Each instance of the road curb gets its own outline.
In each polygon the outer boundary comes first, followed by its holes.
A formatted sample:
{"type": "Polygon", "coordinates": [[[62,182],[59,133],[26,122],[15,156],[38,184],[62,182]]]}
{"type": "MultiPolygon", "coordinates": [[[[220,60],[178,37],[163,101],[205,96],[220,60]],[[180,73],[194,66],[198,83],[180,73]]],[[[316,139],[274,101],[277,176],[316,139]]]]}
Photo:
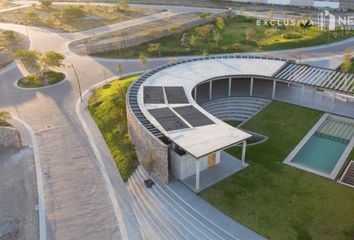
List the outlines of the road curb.
{"type": "Polygon", "coordinates": [[[43,175],[40,158],[38,147],[34,131],[33,130],[28,124],[19,118],[14,116],[12,116],[12,120],[16,122],[18,124],[23,126],[28,133],[30,137],[30,141],[32,145],[30,146],[33,150],[33,151],[35,166],[37,184],[38,198],[38,203],[39,223],[39,240],[46,240],[47,238],[47,225],[46,214],[45,203],[44,184],[43,175]]]}

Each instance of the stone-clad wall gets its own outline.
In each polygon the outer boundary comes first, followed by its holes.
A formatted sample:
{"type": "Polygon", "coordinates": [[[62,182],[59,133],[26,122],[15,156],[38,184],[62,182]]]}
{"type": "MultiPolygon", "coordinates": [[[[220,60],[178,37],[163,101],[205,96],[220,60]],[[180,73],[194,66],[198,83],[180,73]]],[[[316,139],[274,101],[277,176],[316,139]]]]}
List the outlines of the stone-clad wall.
{"type": "MultiPolygon", "coordinates": [[[[93,43],[89,43],[91,38],[81,39],[83,40],[76,41],[70,44],[70,49],[76,53],[83,55],[87,55],[107,52],[119,49],[127,48],[140,45],[141,44],[162,38],[163,37],[169,36],[174,33],[170,31],[166,28],[159,33],[152,35],[148,35],[144,36],[138,35],[130,37],[126,35],[125,41],[116,42],[116,41],[107,40],[107,39],[103,42],[93,43]]],[[[194,21],[188,22],[180,25],[182,32],[189,29],[211,22],[215,21],[217,17],[233,17],[233,12],[228,10],[219,14],[215,14],[210,18],[199,18],[194,21]]]]}
{"type": "Polygon", "coordinates": [[[142,125],[135,117],[133,113],[130,110],[129,106],[127,106],[127,110],[128,130],[137,153],[138,159],[149,172],[149,167],[153,168],[152,169],[152,174],[165,183],[168,183],[169,179],[168,160],[168,146],[154,136],[146,129],[142,125]]]}
{"type": "Polygon", "coordinates": [[[0,127],[0,145],[7,147],[21,147],[21,140],[18,132],[16,129],[9,127],[0,127]]]}

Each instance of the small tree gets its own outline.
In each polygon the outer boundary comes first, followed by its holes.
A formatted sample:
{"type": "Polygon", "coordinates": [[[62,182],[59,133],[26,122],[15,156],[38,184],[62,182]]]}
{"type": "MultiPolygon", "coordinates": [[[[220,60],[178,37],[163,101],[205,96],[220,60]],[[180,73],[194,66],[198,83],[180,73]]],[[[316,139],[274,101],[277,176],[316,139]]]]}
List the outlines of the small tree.
{"type": "Polygon", "coordinates": [[[350,72],[350,71],[352,67],[352,62],[351,58],[353,54],[352,51],[352,49],[348,48],[343,55],[343,63],[341,67],[341,70],[345,72],[350,72]]]}
{"type": "Polygon", "coordinates": [[[207,24],[196,28],[195,30],[201,39],[209,38],[208,37],[209,35],[214,28],[214,26],[210,24],[207,24]]]}
{"type": "Polygon", "coordinates": [[[21,50],[17,50],[13,55],[14,60],[15,59],[19,59],[25,66],[30,68],[33,70],[38,71],[39,69],[38,60],[39,62],[40,57],[40,53],[36,51],[32,50],[31,50],[19,49],[21,50]]]}
{"type": "Polygon", "coordinates": [[[85,12],[82,8],[75,6],[67,6],[61,10],[61,18],[64,22],[68,22],[75,19],[79,18],[84,17],[86,13],[85,12]]]}
{"type": "Polygon", "coordinates": [[[245,15],[244,12],[244,7],[241,7],[240,10],[240,16],[244,16],[245,15]]]}
{"type": "Polygon", "coordinates": [[[160,57],[161,55],[161,43],[150,43],[147,50],[149,50],[147,51],[151,53],[155,53],[157,52],[160,57]]]}
{"type": "Polygon", "coordinates": [[[189,40],[189,44],[192,46],[195,46],[197,42],[198,37],[194,35],[192,35],[189,40]]]}
{"type": "Polygon", "coordinates": [[[4,32],[3,30],[3,34],[4,36],[6,41],[13,41],[15,38],[15,34],[14,32],[9,30],[5,30],[4,32]]]}
{"type": "Polygon", "coordinates": [[[256,34],[255,30],[251,28],[247,28],[245,32],[245,42],[249,42],[253,37],[254,39],[255,34],[256,34]]]}
{"type": "Polygon", "coordinates": [[[221,37],[220,33],[216,30],[214,30],[213,33],[213,41],[215,42],[216,46],[218,46],[221,39],[221,37]]]}
{"type": "Polygon", "coordinates": [[[169,57],[168,59],[168,63],[173,63],[177,62],[177,58],[175,57],[169,57]]]}
{"type": "Polygon", "coordinates": [[[225,22],[223,18],[219,17],[216,19],[216,25],[219,30],[220,30],[224,29],[225,25],[225,22]]]}
{"type": "Polygon", "coordinates": [[[64,66],[63,62],[65,58],[64,55],[61,54],[54,51],[48,51],[50,52],[46,52],[43,57],[39,60],[40,70],[38,76],[36,76],[43,80],[43,74],[45,74],[51,68],[56,68],[64,66]]]}
{"type": "Polygon", "coordinates": [[[147,65],[147,59],[144,53],[140,53],[139,55],[139,59],[141,67],[144,69],[145,72],[147,65]]]}
{"type": "Polygon", "coordinates": [[[115,66],[116,68],[119,73],[119,78],[120,76],[123,71],[123,67],[121,62],[118,62],[118,64],[117,62],[115,66]]]}
{"type": "Polygon", "coordinates": [[[274,11],[272,10],[271,9],[268,13],[268,17],[269,19],[273,19],[274,17],[274,11]]]}

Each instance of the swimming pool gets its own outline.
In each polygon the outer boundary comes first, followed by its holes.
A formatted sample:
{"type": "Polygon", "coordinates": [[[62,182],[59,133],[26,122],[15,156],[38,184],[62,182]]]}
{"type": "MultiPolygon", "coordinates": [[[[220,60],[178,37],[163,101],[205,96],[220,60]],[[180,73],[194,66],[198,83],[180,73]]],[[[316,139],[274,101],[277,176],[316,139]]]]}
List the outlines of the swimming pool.
{"type": "Polygon", "coordinates": [[[316,132],[306,143],[296,155],[291,162],[328,174],[332,174],[331,173],[337,164],[340,158],[350,142],[343,139],[336,138],[326,135],[320,134],[316,132]]]}
{"type": "Polygon", "coordinates": [[[284,161],[284,163],[328,178],[335,179],[345,161],[354,145],[354,120],[332,115],[325,114],[294,149],[284,161]]]}

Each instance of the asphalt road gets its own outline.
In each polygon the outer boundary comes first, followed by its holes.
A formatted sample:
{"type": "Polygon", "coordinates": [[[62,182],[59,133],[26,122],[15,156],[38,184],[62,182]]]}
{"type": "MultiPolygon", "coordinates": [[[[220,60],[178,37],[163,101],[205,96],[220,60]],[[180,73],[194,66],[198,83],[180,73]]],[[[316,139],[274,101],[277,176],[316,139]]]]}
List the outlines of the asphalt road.
{"type": "MultiPolygon", "coordinates": [[[[105,182],[99,170],[94,154],[75,112],[75,104],[79,97],[78,85],[72,68],[66,67],[61,70],[67,74],[68,80],[58,85],[40,90],[23,90],[15,87],[15,81],[22,76],[20,69],[13,65],[0,71],[0,110],[7,110],[27,122],[33,129],[36,135],[43,169],[46,210],[48,223],[47,233],[50,239],[118,239],[122,237],[121,231],[123,226],[118,226],[117,219],[112,208],[112,202],[107,191],[105,182]]],[[[74,55],[68,48],[68,44],[72,41],[90,36],[93,32],[102,34],[151,20],[165,16],[161,14],[151,17],[146,17],[97,29],[74,34],[64,33],[57,33],[36,27],[26,27],[18,25],[0,23],[0,28],[14,30],[28,35],[31,42],[31,48],[43,52],[50,50],[54,50],[65,54],[66,58],[65,62],[68,67],[72,63],[75,67],[83,90],[87,89],[94,84],[118,74],[114,66],[119,61],[123,63],[124,73],[134,72],[142,70],[138,60],[116,60],[74,55]]],[[[346,48],[354,46],[354,38],[339,43],[300,50],[302,62],[310,62],[322,66],[334,66],[340,63],[341,55],[346,48]]],[[[282,51],[265,53],[256,53],[295,59],[299,59],[299,50],[282,51]]],[[[148,60],[148,68],[152,68],[168,62],[166,58],[148,60]]],[[[176,14],[187,10],[182,7],[165,7],[172,10],[167,14],[176,14]]],[[[189,7],[189,11],[195,10],[189,7]]]]}

